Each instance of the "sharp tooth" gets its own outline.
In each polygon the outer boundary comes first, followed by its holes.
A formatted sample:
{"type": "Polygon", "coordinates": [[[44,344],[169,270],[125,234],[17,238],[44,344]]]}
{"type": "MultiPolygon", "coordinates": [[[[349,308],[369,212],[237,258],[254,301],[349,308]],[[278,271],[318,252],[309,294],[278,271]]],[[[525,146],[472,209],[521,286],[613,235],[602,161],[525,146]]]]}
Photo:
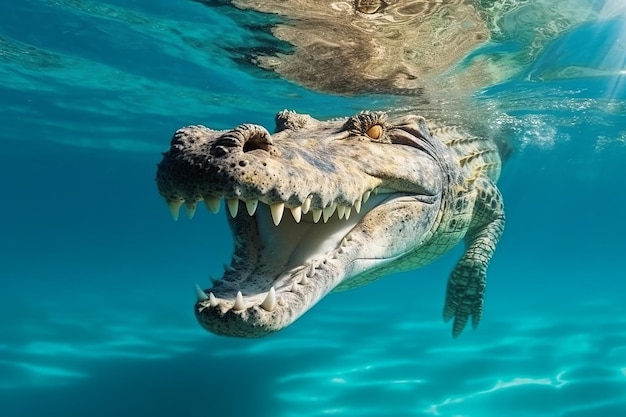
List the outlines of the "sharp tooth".
{"type": "Polygon", "coordinates": [[[328,220],[334,213],[337,207],[338,206],[334,203],[333,202],[330,206],[323,209],[323,218],[325,224],[328,220]]]}
{"type": "Polygon", "coordinates": [[[212,307],[214,307],[218,305],[218,302],[216,298],[212,292],[210,292],[209,295],[209,305],[212,307]]]}
{"type": "Polygon", "coordinates": [[[271,215],[274,223],[277,227],[280,223],[283,215],[284,209],[284,203],[278,203],[270,206],[271,210],[271,215]]]}
{"type": "Polygon", "coordinates": [[[307,277],[306,273],[304,274],[303,274],[301,278],[299,283],[302,285],[306,285],[309,284],[310,281],[309,280],[307,277]]]}
{"type": "Polygon", "coordinates": [[[351,212],[351,207],[346,207],[345,214],[344,216],[345,220],[348,220],[350,216],[351,212]]]}
{"type": "Polygon", "coordinates": [[[235,268],[234,267],[230,265],[224,264],[223,267],[225,272],[234,272],[235,270],[235,268]]]}
{"type": "Polygon", "coordinates": [[[313,209],[312,211],[313,215],[313,220],[316,224],[320,219],[322,214],[322,210],[317,209],[313,209]]]}
{"type": "Polygon", "coordinates": [[[233,306],[233,310],[239,311],[245,309],[245,306],[243,298],[241,291],[238,291],[235,302],[233,306]]]}
{"type": "Polygon", "coordinates": [[[362,204],[361,200],[358,200],[354,202],[354,207],[357,213],[360,213],[361,208],[361,204],[362,204]]]}
{"type": "Polygon", "coordinates": [[[209,298],[206,294],[201,288],[198,284],[195,284],[195,288],[198,302],[206,300],[209,298]]]}
{"type": "Polygon", "coordinates": [[[204,198],[204,202],[206,207],[214,214],[216,214],[219,212],[221,204],[221,199],[216,197],[211,197],[209,196],[204,198]]]}
{"type": "Polygon", "coordinates": [[[371,193],[371,191],[367,191],[363,194],[362,201],[363,203],[367,202],[370,197],[371,193]]]}
{"type": "Polygon", "coordinates": [[[239,201],[238,199],[227,199],[227,204],[230,215],[234,218],[237,216],[239,201]]]}
{"type": "Polygon", "coordinates": [[[315,265],[313,264],[311,264],[308,272],[307,273],[308,277],[310,277],[314,276],[315,272],[315,265]]]}
{"type": "Polygon", "coordinates": [[[301,219],[302,211],[301,205],[290,209],[293,217],[297,224],[298,223],[299,223],[301,219]]]}
{"type": "Polygon", "coordinates": [[[281,306],[285,306],[286,304],[285,300],[282,297],[278,299],[277,304],[281,306]]]}
{"type": "Polygon", "coordinates": [[[311,200],[312,200],[311,196],[308,196],[305,200],[302,205],[302,212],[303,214],[307,214],[309,212],[311,204],[311,200]]]}
{"type": "Polygon", "coordinates": [[[170,213],[174,221],[178,221],[180,207],[182,206],[183,202],[182,200],[172,200],[167,202],[170,213]]]}
{"type": "Polygon", "coordinates": [[[271,287],[264,301],[262,302],[261,307],[267,311],[272,312],[275,308],[277,304],[276,296],[274,287],[271,287]]]}
{"type": "Polygon", "coordinates": [[[376,195],[378,194],[378,188],[374,188],[372,191],[373,194],[376,195]]]}
{"type": "Polygon", "coordinates": [[[342,219],[345,213],[346,206],[340,205],[337,208],[338,218],[341,219],[342,219]]]}
{"type": "Polygon", "coordinates": [[[247,211],[250,216],[254,215],[258,205],[258,200],[254,199],[256,200],[250,200],[245,202],[247,211]]]}
{"type": "Polygon", "coordinates": [[[186,214],[189,219],[191,219],[193,218],[196,211],[197,205],[197,203],[187,203],[185,204],[186,214]]]}

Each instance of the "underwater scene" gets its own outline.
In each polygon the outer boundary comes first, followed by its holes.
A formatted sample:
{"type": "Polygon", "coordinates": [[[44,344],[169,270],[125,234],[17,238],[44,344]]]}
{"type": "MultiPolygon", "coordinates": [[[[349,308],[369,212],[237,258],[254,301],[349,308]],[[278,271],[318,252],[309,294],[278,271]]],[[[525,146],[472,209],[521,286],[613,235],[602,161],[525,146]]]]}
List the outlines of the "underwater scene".
{"type": "MultiPolygon", "coordinates": [[[[478,417],[626,417],[626,17],[626,4],[621,0],[364,1],[278,0],[23,0],[0,2],[0,180],[3,225],[0,236],[0,415],[4,417],[218,416],[222,417],[407,416],[478,417]],[[425,267],[394,273],[357,288],[329,293],[285,329],[262,337],[227,337],[208,332],[198,322],[197,297],[208,306],[212,281],[232,272],[233,249],[241,245],[229,227],[229,203],[221,200],[217,215],[203,206],[182,207],[175,222],[155,182],[157,167],[175,132],[183,126],[202,125],[225,132],[248,122],[274,131],[276,113],[286,108],[322,120],[354,116],[363,111],[385,111],[390,119],[412,113],[470,130],[507,150],[497,184],[504,202],[506,226],[489,265],[482,320],[453,338],[452,322],[443,319],[447,280],[465,249],[462,242],[425,267]]],[[[267,205],[255,214],[269,216],[267,205]]]]}

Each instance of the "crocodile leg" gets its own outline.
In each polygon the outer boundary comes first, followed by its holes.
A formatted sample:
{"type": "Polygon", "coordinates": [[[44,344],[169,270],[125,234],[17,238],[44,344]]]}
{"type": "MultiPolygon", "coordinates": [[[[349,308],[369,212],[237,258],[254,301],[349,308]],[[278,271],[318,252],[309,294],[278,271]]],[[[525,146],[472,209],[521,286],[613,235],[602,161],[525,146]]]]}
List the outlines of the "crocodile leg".
{"type": "Polygon", "coordinates": [[[474,328],[478,325],[483,311],[484,293],[486,285],[486,270],[495,250],[496,245],[504,229],[505,219],[502,197],[496,185],[488,178],[481,175],[475,182],[476,192],[476,199],[472,220],[465,238],[466,250],[449,277],[443,316],[446,322],[454,317],[453,330],[453,337],[457,337],[461,333],[470,317],[474,328]]]}

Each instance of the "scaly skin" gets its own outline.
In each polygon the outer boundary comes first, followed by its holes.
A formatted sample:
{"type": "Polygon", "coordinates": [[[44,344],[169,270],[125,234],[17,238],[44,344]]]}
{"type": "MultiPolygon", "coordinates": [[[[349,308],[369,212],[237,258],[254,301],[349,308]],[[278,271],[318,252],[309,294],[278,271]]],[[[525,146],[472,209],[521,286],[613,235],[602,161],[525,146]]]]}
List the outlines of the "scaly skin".
{"type": "Polygon", "coordinates": [[[211,289],[199,290],[195,311],[201,325],[218,334],[245,337],[256,337],[270,334],[289,325],[331,291],[364,285],[390,273],[418,268],[432,262],[465,238],[466,249],[449,278],[444,311],[444,320],[454,319],[453,336],[458,336],[470,318],[475,328],[482,316],[487,267],[504,226],[504,213],[501,195],[495,184],[500,172],[501,162],[499,150],[493,142],[473,136],[456,129],[439,127],[417,116],[405,116],[389,122],[386,114],[365,112],[350,118],[323,122],[306,115],[284,111],[277,115],[274,135],[257,125],[242,125],[230,131],[216,131],[200,126],[185,127],[175,133],[170,148],[158,166],[157,185],[176,219],[183,203],[191,218],[198,202],[204,201],[211,211],[218,211],[221,199],[226,201],[235,247],[231,264],[211,289]],[[285,207],[293,213],[283,215],[285,207]]]}

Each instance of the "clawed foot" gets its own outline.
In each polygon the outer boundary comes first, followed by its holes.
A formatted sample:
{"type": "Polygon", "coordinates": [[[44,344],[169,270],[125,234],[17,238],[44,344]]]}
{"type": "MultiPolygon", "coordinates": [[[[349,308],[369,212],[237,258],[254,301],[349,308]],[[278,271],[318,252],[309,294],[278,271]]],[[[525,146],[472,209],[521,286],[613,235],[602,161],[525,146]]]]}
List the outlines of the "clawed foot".
{"type": "Polygon", "coordinates": [[[475,329],[480,321],[483,311],[484,293],[486,285],[486,273],[485,269],[479,265],[472,265],[472,263],[466,260],[465,262],[461,261],[456,267],[449,278],[443,316],[446,322],[454,317],[452,333],[454,338],[458,337],[465,327],[470,317],[472,318],[472,325],[475,329]]]}

